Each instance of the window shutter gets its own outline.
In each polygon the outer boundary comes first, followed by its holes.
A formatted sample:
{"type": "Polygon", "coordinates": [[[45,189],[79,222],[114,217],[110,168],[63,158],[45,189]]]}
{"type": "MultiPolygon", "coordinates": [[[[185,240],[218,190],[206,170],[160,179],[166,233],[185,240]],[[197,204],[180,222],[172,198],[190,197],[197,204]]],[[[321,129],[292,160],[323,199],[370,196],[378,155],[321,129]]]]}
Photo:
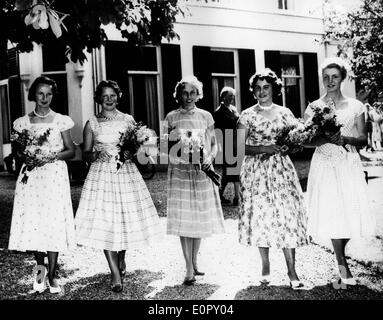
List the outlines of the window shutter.
{"type": "Polygon", "coordinates": [[[8,83],[9,96],[10,112],[11,123],[13,123],[15,120],[23,115],[23,111],[22,94],[20,77],[18,76],[13,76],[9,78],[8,83]]]}
{"type": "Polygon", "coordinates": [[[240,93],[241,105],[241,109],[244,110],[248,108],[254,104],[254,99],[252,94],[249,90],[249,80],[256,71],[255,58],[255,54],[254,50],[250,49],[238,49],[239,64],[239,68],[240,86],[241,91],[240,93]]]}
{"type": "Polygon", "coordinates": [[[193,62],[194,74],[203,84],[203,99],[199,100],[197,104],[201,108],[213,113],[216,107],[213,104],[212,82],[211,71],[211,52],[210,47],[200,46],[193,46],[193,62]]]}
{"type": "Polygon", "coordinates": [[[128,68],[129,53],[128,46],[126,42],[118,41],[107,41],[105,45],[105,53],[106,75],[107,80],[113,80],[117,82],[120,87],[122,91],[122,95],[117,108],[122,112],[126,113],[130,113],[129,106],[129,89],[127,72],[128,68]]]}
{"type": "Polygon", "coordinates": [[[181,61],[180,46],[172,44],[162,44],[161,47],[162,72],[163,86],[164,108],[165,115],[172,110],[177,108],[177,104],[173,96],[174,89],[178,81],[181,80],[182,75],[181,68],[181,61]]]}
{"type": "MultiPolygon", "coordinates": [[[[265,50],[265,67],[270,69],[276,73],[279,78],[281,78],[281,62],[280,51],[265,50]]],[[[281,105],[283,104],[282,94],[279,97],[275,98],[274,104],[275,103],[281,105]]]]}
{"type": "Polygon", "coordinates": [[[305,86],[306,106],[311,102],[316,100],[320,97],[319,88],[319,81],[318,68],[317,53],[303,53],[304,71],[304,82],[305,86]]]}

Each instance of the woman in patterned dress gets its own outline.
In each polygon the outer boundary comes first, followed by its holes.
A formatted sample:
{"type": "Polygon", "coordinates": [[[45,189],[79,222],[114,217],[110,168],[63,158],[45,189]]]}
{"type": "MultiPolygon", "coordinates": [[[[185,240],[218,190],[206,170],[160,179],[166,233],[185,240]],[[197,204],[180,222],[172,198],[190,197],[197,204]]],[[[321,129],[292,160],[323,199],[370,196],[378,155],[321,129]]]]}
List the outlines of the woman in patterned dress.
{"type": "Polygon", "coordinates": [[[305,118],[309,119],[313,114],[312,107],[325,106],[330,98],[335,104],[337,119],[343,125],[339,133],[327,139],[320,138],[313,141],[312,146],[317,146],[311,162],[307,190],[308,218],[308,233],[315,239],[331,239],[339,268],[340,279],[344,284],[355,285],[356,281],[349,269],[345,254],[345,248],[350,238],[374,235],[374,218],[369,207],[366,184],[360,159],[357,149],[366,145],[367,141],[365,118],[364,114],[365,110],[362,103],[354,99],[344,96],[341,90],[341,85],[347,74],[347,70],[343,61],[338,58],[330,58],[322,64],[322,76],[326,94],[318,100],[309,105],[305,113],[305,118]],[[342,147],[346,145],[347,151],[342,147]]]}
{"type": "Polygon", "coordinates": [[[306,213],[303,195],[297,174],[291,161],[286,153],[281,152],[280,147],[275,144],[276,130],[297,121],[289,109],[273,103],[273,96],[279,95],[281,91],[281,83],[275,73],[268,68],[264,71],[253,75],[250,80],[250,89],[259,103],[243,111],[239,120],[238,129],[239,145],[245,145],[245,154],[240,175],[240,203],[239,240],[241,244],[258,246],[262,261],[262,276],[260,282],[265,283],[270,283],[269,247],[282,248],[286,261],[290,286],[294,289],[303,288],[295,269],[295,248],[307,244],[306,229],[306,213]]]}
{"type": "Polygon", "coordinates": [[[47,77],[38,77],[31,86],[28,93],[28,101],[35,101],[35,109],[30,113],[14,121],[14,130],[20,133],[25,129],[38,137],[51,128],[47,142],[52,154],[52,158],[35,161],[20,155],[25,162],[17,178],[9,243],[9,250],[28,251],[34,251],[35,258],[37,265],[34,270],[36,277],[33,284],[33,289],[38,292],[44,292],[47,283],[51,293],[60,293],[61,289],[56,277],[56,269],[59,252],[75,248],[75,237],[74,222],[67,166],[65,160],[74,156],[74,147],[71,137],[70,130],[74,125],[73,121],[68,117],[55,112],[50,107],[57,90],[56,82],[47,77]],[[27,164],[36,166],[29,174],[27,183],[22,183],[23,169],[27,164]],[[44,265],[45,251],[48,257],[48,272],[44,265]]]}
{"type": "MultiPolygon", "coordinates": [[[[224,233],[224,223],[218,188],[198,166],[174,155],[171,148],[169,156],[168,179],[167,186],[168,190],[167,209],[167,234],[179,235],[186,265],[186,274],[183,285],[192,285],[195,281],[195,275],[205,275],[198,270],[197,257],[202,239],[216,233],[224,233]]],[[[176,101],[180,103],[181,107],[169,113],[166,117],[164,123],[164,131],[173,134],[182,129],[203,131],[205,143],[205,154],[203,166],[209,166],[217,152],[214,130],[214,123],[212,115],[208,112],[196,107],[195,102],[202,97],[202,84],[195,76],[189,76],[182,79],[176,86],[174,94],[176,101]]]]}
{"type": "Polygon", "coordinates": [[[76,228],[77,244],[103,250],[110,268],[112,277],[111,289],[115,292],[121,292],[123,288],[122,279],[126,272],[125,255],[127,249],[143,243],[148,244],[158,238],[161,234],[159,218],[157,212],[145,183],[135,164],[131,160],[127,160],[117,172],[116,156],[118,152],[117,145],[119,141],[120,133],[125,131],[135,123],[132,116],[120,112],[116,108],[121,95],[121,91],[116,81],[103,81],[96,87],[95,99],[102,107],[102,111],[96,116],[91,117],[84,127],[84,156],[86,160],[92,163],[83,188],[76,216],[76,228]]]}

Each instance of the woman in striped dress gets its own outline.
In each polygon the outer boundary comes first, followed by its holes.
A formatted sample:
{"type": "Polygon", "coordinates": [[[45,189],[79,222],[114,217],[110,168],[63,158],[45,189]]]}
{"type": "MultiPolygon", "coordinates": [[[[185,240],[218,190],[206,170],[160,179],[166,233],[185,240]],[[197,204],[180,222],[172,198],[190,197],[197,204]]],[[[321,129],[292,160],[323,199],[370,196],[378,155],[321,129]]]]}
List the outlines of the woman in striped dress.
{"type": "Polygon", "coordinates": [[[117,145],[119,141],[120,133],[125,131],[136,122],[130,115],[119,112],[116,108],[121,92],[117,83],[113,81],[103,81],[96,87],[95,100],[103,106],[101,113],[91,118],[86,124],[84,131],[84,158],[92,164],[84,185],[75,221],[77,240],[78,244],[104,250],[112,275],[112,290],[116,292],[122,292],[122,278],[125,274],[125,250],[137,244],[146,243],[157,238],[161,234],[158,215],[146,185],[134,163],[130,160],[126,160],[117,173],[117,164],[115,158],[118,152],[117,145]]]}
{"type": "MultiPolygon", "coordinates": [[[[167,221],[167,234],[179,236],[186,264],[186,275],[183,285],[192,285],[195,281],[195,275],[205,275],[198,270],[197,257],[201,242],[201,238],[224,232],[224,223],[218,188],[199,167],[194,164],[184,160],[184,157],[177,157],[171,148],[169,154],[168,180],[167,221]]],[[[177,102],[181,104],[181,107],[169,113],[166,117],[164,123],[164,132],[169,132],[170,136],[180,130],[195,130],[203,133],[205,149],[204,166],[209,166],[217,152],[213,116],[208,112],[196,107],[195,102],[202,97],[202,84],[194,75],[182,79],[176,86],[174,96],[177,102]]]]}

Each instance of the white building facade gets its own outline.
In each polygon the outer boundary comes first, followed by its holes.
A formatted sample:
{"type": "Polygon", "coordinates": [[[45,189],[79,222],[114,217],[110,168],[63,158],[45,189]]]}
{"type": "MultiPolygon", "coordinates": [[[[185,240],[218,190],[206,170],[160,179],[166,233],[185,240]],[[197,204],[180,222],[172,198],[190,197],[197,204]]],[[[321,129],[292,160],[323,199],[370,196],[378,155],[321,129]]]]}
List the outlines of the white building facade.
{"type": "MultiPolygon", "coordinates": [[[[240,112],[254,104],[254,100],[249,91],[248,79],[258,70],[269,67],[282,77],[284,85],[283,95],[278,102],[290,108],[297,117],[301,117],[308,103],[318,98],[322,92],[318,70],[319,66],[326,56],[335,54],[335,50],[317,42],[323,33],[322,0],[222,0],[211,2],[189,0],[187,3],[190,13],[178,18],[174,28],[181,38],[169,43],[165,40],[160,46],[148,46],[141,48],[131,48],[112,25],[105,28],[109,39],[106,45],[88,55],[84,64],[66,63],[64,57],[52,52],[56,49],[35,45],[33,52],[18,54],[13,48],[9,52],[9,64],[0,68],[0,103],[1,109],[0,122],[2,126],[0,134],[0,168],[4,165],[3,159],[11,150],[9,141],[13,120],[33,110],[34,104],[27,100],[28,89],[34,79],[43,74],[57,80],[59,93],[51,107],[56,111],[68,115],[76,122],[71,134],[75,142],[82,143],[82,130],[88,118],[99,110],[92,97],[98,82],[105,79],[117,80],[124,93],[118,109],[133,115],[137,121],[142,121],[159,133],[161,121],[169,111],[177,107],[172,97],[175,86],[182,76],[194,74],[204,83],[204,99],[197,104],[212,113],[219,104],[218,95],[224,85],[236,88],[236,105],[240,112]]],[[[356,96],[353,83],[345,83],[346,94],[356,96]]]]}

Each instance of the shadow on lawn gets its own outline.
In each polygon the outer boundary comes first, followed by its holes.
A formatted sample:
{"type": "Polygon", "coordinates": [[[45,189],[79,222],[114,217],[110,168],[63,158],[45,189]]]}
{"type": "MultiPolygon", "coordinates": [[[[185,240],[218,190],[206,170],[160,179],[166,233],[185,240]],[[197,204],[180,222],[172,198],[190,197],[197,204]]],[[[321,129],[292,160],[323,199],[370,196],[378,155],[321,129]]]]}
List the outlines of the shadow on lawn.
{"type": "Polygon", "coordinates": [[[196,283],[190,286],[185,286],[181,284],[170,287],[169,285],[165,287],[152,298],[154,300],[205,300],[213,294],[219,287],[218,285],[202,284],[196,283]]]}
{"type": "Polygon", "coordinates": [[[258,286],[251,286],[238,292],[234,299],[237,300],[383,300],[383,292],[375,291],[363,285],[351,286],[344,288],[335,289],[332,283],[329,284],[321,286],[317,286],[309,290],[293,290],[287,286],[268,286],[264,285],[258,286]]]}

